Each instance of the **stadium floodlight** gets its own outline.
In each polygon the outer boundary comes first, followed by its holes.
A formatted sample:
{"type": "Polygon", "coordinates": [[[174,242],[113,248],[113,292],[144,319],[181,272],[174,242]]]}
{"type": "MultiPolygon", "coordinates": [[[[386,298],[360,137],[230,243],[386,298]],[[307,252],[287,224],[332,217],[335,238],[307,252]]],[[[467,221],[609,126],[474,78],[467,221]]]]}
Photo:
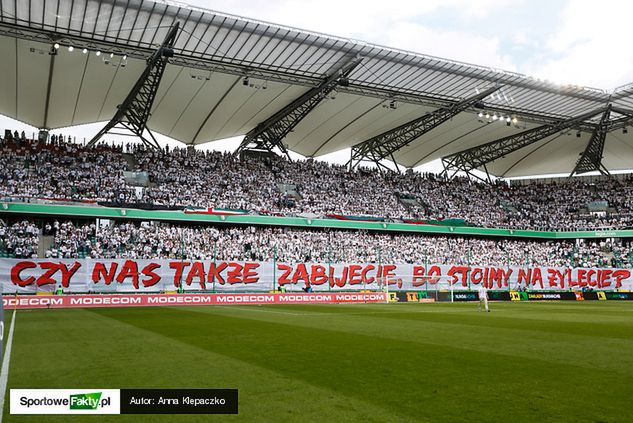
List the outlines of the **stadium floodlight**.
{"type": "Polygon", "coordinates": [[[68,50],[69,52],[73,52],[74,51],[74,47],[71,45],[72,46],[68,46],[68,50]]]}
{"type": "Polygon", "coordinates": [[[88,49],[86,48],[85,47],[82,51],[83,54],[87,54],[88,53],[88,49]]]}
{"type": "Polygon", "coordinates": [[[485,117],[487,118],[485,119],[490,119],[490,114],[488,113],[486,113],[485,117]]]}
{"type": "Polygon", "coordinates": [[[59,43],[56,43],[55,42],[54,47],[57,51],[60,47],[60,44],[59,43]]]}
{"type": "Polygon", "coordinates": [[[483,112],[480,111],[478,114],[478,117],[481,118],[483,117],[483,112]]]}
{"type": "Polygon", "coordinates": [[[110,53],[110,58],[113,58],[114,57],[114,53],[110,53]]]}
{"type": "Polygon", "coordinates": [[[498,120],[498,117],[496,113],[494,113],[492,118],[494,121],[498,120]]]}
{"type": "Polygon", "coordinates": [[[122,60],[125,60],[123,61],[127,60],[127,55],[123,55],[122,60]]]}
{"type": "Polygon", "coordinates": [[[518,122],[518,121],[517,117],[513,117],[512,119],[512,123],[516,125],[518,122]]]}
{"type": "Polygon", "coordinates": [[[97,57],[101,55],[101,51],[99,50],[97,50],[95,54],[96,54],[97,57]]]}

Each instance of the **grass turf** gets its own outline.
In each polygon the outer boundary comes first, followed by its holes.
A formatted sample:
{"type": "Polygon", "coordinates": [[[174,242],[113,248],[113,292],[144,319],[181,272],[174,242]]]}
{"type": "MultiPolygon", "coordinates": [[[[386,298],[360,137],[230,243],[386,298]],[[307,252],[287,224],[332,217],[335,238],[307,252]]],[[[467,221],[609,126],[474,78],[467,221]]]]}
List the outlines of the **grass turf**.
{"type": "MultiPolygon", "coordinates": [[[[296,305],[82,309],[17,311],[8,388],[238,388],[240,400],[238,416],[46,416],[46,422],[79,421],[276,421],[379,421],[464,422],[483,421],[546,421],[605,422],[630,421],[628,389],[633,381],[633,304],[624,302],[556,303],[496,303],[491,314],[478,313],[476,304],[296,305]]],[[[8,415],[8,392],[3,421],[41,422],[43,417],[8,415]]],[[[5,321],[10,322],[11,312],[6,312],[5,321]]]]}

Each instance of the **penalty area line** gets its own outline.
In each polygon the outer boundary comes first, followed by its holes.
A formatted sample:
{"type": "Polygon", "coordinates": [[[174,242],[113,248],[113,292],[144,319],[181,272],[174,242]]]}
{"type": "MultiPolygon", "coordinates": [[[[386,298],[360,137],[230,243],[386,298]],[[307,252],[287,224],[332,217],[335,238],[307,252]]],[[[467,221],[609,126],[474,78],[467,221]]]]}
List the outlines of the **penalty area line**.
{"type": "Polygon", "coordinates": [[[2,365],[0,372],[0,423],[2,422],[4,408],[5,396],[7,387],[9,367],[13,335],[17,310],[14,310],[12,316],[11,323],[7,339],[7,342],[4,354],[2,365]]]}

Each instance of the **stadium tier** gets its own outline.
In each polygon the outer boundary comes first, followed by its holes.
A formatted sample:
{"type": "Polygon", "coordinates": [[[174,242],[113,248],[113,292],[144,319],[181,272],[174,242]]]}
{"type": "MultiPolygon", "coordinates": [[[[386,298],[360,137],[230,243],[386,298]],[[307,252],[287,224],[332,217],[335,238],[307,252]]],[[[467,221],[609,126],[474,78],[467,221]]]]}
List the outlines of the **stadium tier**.
{"type": "Polygon", "coordinates": [[[433,236],[410,234],[384,234],[366,231],[324,230],[261,227],[182,225],[153,222],[110,223],[98,226],[94,223],[76,223],[56,220],[44,222],[41,232],[33,222],[20,221],[6,227],[0,226],[0,256],[19,258],[34,258],[38,257],[60,259],[84,258],[167,259],[244,261],[276,261],[290,263],[304,262],[329,263],[387,263],[439,265],[446,264],[486,266],[543,266],[597,268],[630,268],[633,260],[633,250],[628,241],[617,240],[569,241],[540,241],[433,236]],[[40,247],[39,232],[48,242],[40,247]]]}
{"type": "Polygon", "coordinates": [[[236,157],[229,154],[176,148],[161,154],[138,145],[123,148],[100,144],[96,150],[56,138],[44,143],[13,136],[0,141],[0,197],[9,201],[56,200],[82,202],[97,202],[106,205],[167,209],[223,210],[227,213],[241,213],[339,218],[343,219],[400,221],[421,224],[445,224],[518,229],[547,230],[624,229],[633,225],[632,200],[633,188],[630,179],[608,179],[592,182],[580,179],[560,183],[494,184],[479,183],[467,178],[445,179],[435,175],[410,172],[399,174],[364,168],[355,170],[314,160],[291,160],[280,157],[236,157]],[[128,171],[148,177],[141,184],[125,176],[128,171]]]}

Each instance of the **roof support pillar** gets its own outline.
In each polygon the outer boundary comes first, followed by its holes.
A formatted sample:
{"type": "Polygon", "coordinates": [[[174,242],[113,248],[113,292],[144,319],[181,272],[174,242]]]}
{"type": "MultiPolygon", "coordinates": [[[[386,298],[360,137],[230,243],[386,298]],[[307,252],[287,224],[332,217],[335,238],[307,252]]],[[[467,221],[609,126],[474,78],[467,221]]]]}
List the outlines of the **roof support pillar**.
{"type": "Polygon", "coordinates": [[[591,118],[596,115],[604,112],[606,108],[600,108],[569,119],[560,121],[552,124],[540,126],[523,132],[496,140],[480,145],[443,157],[442,160],[444,167],[444,175],[449,178],[454,177],[459,171],[471,174],[472,170],[483,167],[487,164],[539,141],[557,133],[581,124],[586,120],[591,118]]]}
{"type": "Polygon", "coordinates": [[[50,59],[48,77],[45,105],[44,118],[42,128],[49,128],[48,121],[48,117],[50,106],[50,101],[52,85],[55,63],[55,59],[57,55],[57,50],[52,46],[49,55],[50,59]]]}
{"type": "Polygon", "coordinates": [[[611,176],[607,168],[602,164],[602,160],[606,136],[609,131],[609,118],[613,107],[609,104],[603,114],[599,123],[594,130],[590,139],[583,153],[582,153],[569,177],[593,171],[599,171],[602,175],[611,176]]]}
{"type": "Polygon", "coordinates": [[[389,169],[380,162],[389,157],[395,164],[394,153],[409,144],[416,139],[442,124],[458,114],[480,102],[486,97],[498,90],[501,86],[493,86],[473,96],[433,111],[424,115],[353,146],[351,152],[351,157],[347,164],[351,170],[355,168],[362,162],[367,161],[372,162],[382,169],[389,169]]]}
{"type": "Polygon", "coordinates": [[[113,117],[90,141],[86,146],[94,146],[103,136],[114,128],[121,129],[127,132],[119,135],[128,135],[138,137],[147,147],[161,151],[160,146],[147,126],[154,100],[163,74],[169,58],[173,56],[173,48],[180,24],[176,22],[171,28],[160,47],[147,60],[147,64],[145,69],[123,102],[117,106],[117,111],[113,117]],[[143,136],[146,130],[149,137],[143,136]]]}
{"type": "Polygon", "coordinates": [[[339,85],[344,87],[349,85],[348,77],[357,65],[363,60],[358,56],[348,61],[330,75],[319,85],[311,89],[302,95],[248,132],[234,154],[237,155],[246,150],[265,151],[272,152],[276,148],[288,157],[288,151],[282,140],[332,91],[339,85]]]}

